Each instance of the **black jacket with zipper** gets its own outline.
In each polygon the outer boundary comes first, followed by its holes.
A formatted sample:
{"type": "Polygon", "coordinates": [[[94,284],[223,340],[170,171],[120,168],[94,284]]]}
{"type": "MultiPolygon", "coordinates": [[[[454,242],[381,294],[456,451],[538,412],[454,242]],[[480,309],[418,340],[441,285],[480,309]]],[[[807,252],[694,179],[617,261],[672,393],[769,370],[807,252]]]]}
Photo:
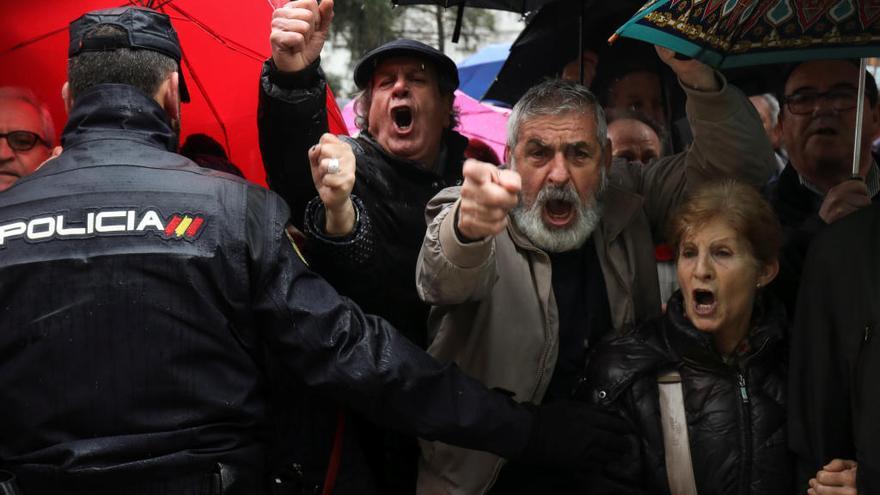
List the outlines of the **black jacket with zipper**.
{"type": "Polygon", "coordinates": [[[659,373],[675,369],[680,372],[696,486],[701,495],[789,494],[792,483],[792,465],[786,446],[786,346],[784,340],[785,314],[781,304],[770,297],[759,297],[748,342],[749,350],[739,356],[737,364],[727,365],[714,349],[710,336],[695,329],[684,314],[681,292],[676,292],[669,301],[666,314],[644,324],[631,334],[614,339],[600,346],[589,360],[586,373],[577,391],[578,397],[621,414],[633,424],[634,431],[630,439],[637,457],[617,461],[602,475],[604,483],[597,483],[597,476],[587,475],[586,486],[609,486],[608,478],[618,484],[615,489],[604,489],[609,493],[636,493],[669,494],[666,471],[657,379],[659,373]]]}

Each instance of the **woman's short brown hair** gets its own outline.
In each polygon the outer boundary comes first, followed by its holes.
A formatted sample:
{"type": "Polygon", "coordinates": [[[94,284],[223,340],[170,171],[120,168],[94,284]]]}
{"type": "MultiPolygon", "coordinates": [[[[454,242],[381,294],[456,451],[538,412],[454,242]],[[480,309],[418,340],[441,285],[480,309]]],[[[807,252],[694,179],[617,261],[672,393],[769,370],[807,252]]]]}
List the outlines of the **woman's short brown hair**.
{"type": "Polygon", "coordinates": [[[755,188],[735,181],[725,181],[709,184],[695,191],[676,211],[670,223],[668,239],[678,256],[678,249],[682,240],[703,226],[714,220],[723,220],[740,236],[748,243],[752,255],[760,264],[765,265],[777,260],[782,241],[782,234],[780,224],[773,209],[755,188]]]}

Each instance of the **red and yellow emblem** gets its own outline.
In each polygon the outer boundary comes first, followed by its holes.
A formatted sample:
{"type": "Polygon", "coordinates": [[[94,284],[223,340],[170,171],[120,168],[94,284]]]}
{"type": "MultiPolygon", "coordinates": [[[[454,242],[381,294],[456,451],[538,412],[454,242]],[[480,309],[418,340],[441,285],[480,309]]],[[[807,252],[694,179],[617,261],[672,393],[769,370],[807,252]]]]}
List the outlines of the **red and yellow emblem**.
{"type": "Polygon", "coordinates": [[[164,231],[165,235],[169,237],[184,238],[191,239],[196,236],[204,223],[204,218],[200,216],[196,216],[192,217],[188,215],[181,216],[175,214],[168,222],[164,231]]]}

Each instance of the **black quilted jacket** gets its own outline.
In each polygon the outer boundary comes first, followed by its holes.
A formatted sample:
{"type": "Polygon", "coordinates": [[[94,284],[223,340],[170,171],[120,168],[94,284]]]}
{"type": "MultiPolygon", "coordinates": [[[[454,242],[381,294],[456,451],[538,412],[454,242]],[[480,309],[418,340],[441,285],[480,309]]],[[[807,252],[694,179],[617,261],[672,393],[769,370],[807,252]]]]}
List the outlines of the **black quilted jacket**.
{"type": "Polygon", "coordinates": [[[792,463],[786,448],[786,344],[784,340],[785,313],[780,303],[769,297],[759,297],[748,342],[750,348],[740,355],[735,364],[726,364],[712,346],[710,337],[694,328],[684,315],[681,292],[676,292],[669,301],[667,314],[646,323],[633,333],[613,340],[600,347],[591,358],[577,393],[579,397],[619,413],[631,421],[635,430],[630,439],[637,455],[615,463],[602,475],[586,475],[586,487],[602,486],[608,493],[669,493],[666,471],[656,378],[659,372],[678,369],[681,375],[696,484],[700,495],[769,494],[791,493],[792,463]]]}

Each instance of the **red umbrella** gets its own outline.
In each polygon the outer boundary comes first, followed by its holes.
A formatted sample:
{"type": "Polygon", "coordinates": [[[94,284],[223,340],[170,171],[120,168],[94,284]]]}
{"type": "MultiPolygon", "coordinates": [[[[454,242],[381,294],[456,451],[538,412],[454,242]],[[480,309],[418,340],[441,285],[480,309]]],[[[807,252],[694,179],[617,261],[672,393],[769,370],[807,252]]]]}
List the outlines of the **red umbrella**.
{"type": "MultiPolygon", "coordinates": [[[[50,106],[59,134],[66,119],[59,90],[66,78],[68,36],[67,27],[70,21],[91,10],[130,5],[148,5],[169,15],[181,39],[184,73],[193,100],[182,107],[182,141],[189,134],[200,133],[208,134],[227,147],[231,161],[240,167],[249,179],[266,184],[259,151],[256,124],[256,114],[259,76],[262,63],[271,54],[268,40],[273,5],[265,0],[234,1],[176,0],[35,0],[5,2],[0,29],[0,86],[12,85],[30,88],[50,106]]],[[[345,128],[340,113],[328,90],[328,107],[334,132],[345,133],[345,128]]]]}

